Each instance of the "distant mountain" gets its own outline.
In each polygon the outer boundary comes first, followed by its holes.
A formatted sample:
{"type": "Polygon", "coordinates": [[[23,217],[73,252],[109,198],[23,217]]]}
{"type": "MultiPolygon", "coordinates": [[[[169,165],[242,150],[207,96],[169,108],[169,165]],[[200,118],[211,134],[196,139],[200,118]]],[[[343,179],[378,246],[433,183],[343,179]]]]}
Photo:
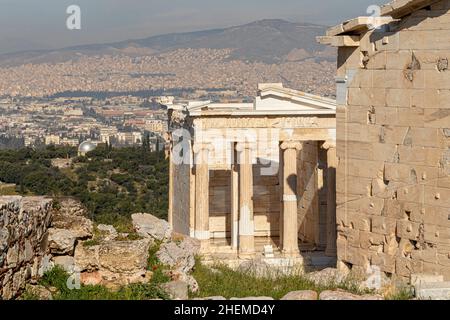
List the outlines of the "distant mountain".
{"type": "Polygon", "coordinates": [[[318,25],[303,23],[294,23],[277,19],[266,19],[243,25],[226,28],[184,33],[175,33],[149,37],[144,39],[129,40],[105,44],[83,45],[48,51],[29,51],[0,55],[0,65],[16,65],[26,63],[60,62],[86,55],[123,54],[133,56],[155,54],[182,48],[202,48],[219,49],[230,48],[234,49],[231,58],[235,59],[273,63],[277,63],[285,61],[298,61],[310,58],[330,60],[334,60],[334,52],[328,48],[316,42],[315,37],[324,34],[327,27],[318,25]]]}

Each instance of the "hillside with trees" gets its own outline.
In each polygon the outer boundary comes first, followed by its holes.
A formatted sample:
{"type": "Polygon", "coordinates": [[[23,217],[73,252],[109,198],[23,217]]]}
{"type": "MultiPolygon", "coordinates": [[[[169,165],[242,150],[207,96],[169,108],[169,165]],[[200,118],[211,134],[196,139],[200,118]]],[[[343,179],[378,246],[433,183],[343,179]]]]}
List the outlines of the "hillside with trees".
{"type": "Polygon", "coordinates": [[[79,200],[86,206],[91,219],[99,223],[105,223],[119,225],[127,224],[132,213],[143,212],[150,213],[161,218],[166,218],[168,205],[168,161],[165,157],[163,152],[151,152],[144,146],[121,148],[115,148],[105,145],[100,145],[85,156],[77,156],[77,148],[50,146],[36,150],[29,148],[14,150],[0,150],[0,182],[16,184],[15,193],[23,195],[47,195],[55,198],[71,196],[79,200]],[[58,168],[52,165],[52,159],[70,158],[70,165],[66,168],[58,168]]]}

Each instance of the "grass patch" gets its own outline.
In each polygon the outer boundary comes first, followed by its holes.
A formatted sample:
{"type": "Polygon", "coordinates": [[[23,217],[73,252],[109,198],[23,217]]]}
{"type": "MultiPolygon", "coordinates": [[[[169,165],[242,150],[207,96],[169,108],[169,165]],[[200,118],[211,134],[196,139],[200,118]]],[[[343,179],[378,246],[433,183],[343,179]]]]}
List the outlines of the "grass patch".
{"type": "Polygon", "coordinates": [[[87,240],[83,242],[82,242],[84,247],[89,247],[93,246],[98,245],[100,244],[100,240],[98,238],[94,238],[92,239],[87,240]]]}
{"type": "Polygon", "coordinates": [[[192,298],[214,296],[222,296],[228,299],[232,297],[267,296],[279,299],[291,291],[304,290],[313,290],[319,293],[325,290],[329,290],[342,289],[357,294],[363,294],[368,292],[360,289],[356,282],[349,279],[338,283],[330,281],[329,283],[318,285],[300,273],[296,274],[288,275],[280,273],[267,277],[259,277],[250,271],[237,271],[223,265],[216,265],[212,268],[205,266],[197,259],[192,275],[197,281],[200,288],[199,292],[190,294],[192,298]]]}
{"type": "Polygon", "coordinates": [[[167,271],[171,270],[170,269],[169,267],[161,263],[158,258],[156,254],[159,250],[161,245],[161,241],[156,241],[149,249],[149,256],[147,264],[147,269],[153,272],[152,281],[153,281],[158,284],[160,284],[165,283],[170,281],[170,277],[167,275],[167,271]]]}
{"type": "MultiPolygon", "coordinates": [[[[168,295],[163,291],[153,279],[149,283],[143,284],[138,283],[121,287],[118,291],[114,291],[110,290],[104,286],[98,285],[81,285],[79,289],[70,289],[67,285],[67,280],[69,279],[70,275],[60,267],[57,266],[46,272],[39,281],[39,284],[47,288],[54,287],[58,292],[52,296],[54,300],[136,300],[159,299],[169,299],[168,295]]],[[[37,299],[37,296],[30,292],[25,292],[22,299],[33,300],[37,299]]]]}
{"type": "Polygon", "coordinates": [[[392,293],[385,296],[385,299],[388,300],[410,300],[414,298],[414,294],[412,288],[408,286],[404,286],[399,288],[398,288],[392,293]]]}

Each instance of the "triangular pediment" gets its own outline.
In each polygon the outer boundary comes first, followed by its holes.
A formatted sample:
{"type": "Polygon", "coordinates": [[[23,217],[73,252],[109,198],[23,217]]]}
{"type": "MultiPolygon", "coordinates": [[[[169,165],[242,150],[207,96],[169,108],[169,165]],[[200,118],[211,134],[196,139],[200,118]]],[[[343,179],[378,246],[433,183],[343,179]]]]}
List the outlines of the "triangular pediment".
{"type": "Polygon", "coordinates": [[[259,89],[258,96],[255,101],[255,109],[260,110],[296,111],[309,111],[313,112],[319,110],[336,110],[336,101],[334,100],[292,89],[284,88],[282,84],[260,84],[259,89]]]}

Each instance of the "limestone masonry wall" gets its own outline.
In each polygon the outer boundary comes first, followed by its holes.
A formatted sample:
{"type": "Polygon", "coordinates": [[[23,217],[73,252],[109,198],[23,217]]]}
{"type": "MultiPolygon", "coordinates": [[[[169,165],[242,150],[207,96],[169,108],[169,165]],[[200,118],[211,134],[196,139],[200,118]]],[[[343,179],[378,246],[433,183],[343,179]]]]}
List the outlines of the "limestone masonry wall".
{"type": "Polygon", "coordinates": [[[190,233],[190,226],[191,228],[189,218],[190,216],[189,212],[190,210],[190,191],[189,191],[191,187],[190,182],[190,171],[192,170],[189,164],[185,164],[177,165],[173,164],[173,191],[176,196],[172,198],[175,200],[172,207],[173,213],[172,212],[173,224],[174,230],[179,233],[189,235],[190,233]]]}
{"type": "Polygon", "coordinates": [[[24,289],[26,281],[38,275],[41,264],[41,259],[47,249],[47,230],[50,224],[52,215],[51,209],[52,200],[41,197],[31,197],[10,196],[6,197],[0,197],[0,297],[3,299],[10,299],[16,296],[20,291],[24,289]]]}
{"type": "Polygon", "coordinates": [[[337,188],[338,258],[340,266],[367,273],[368,266],[377,266],[389,277],[393,276],[408,279],[412,273],[442,274],[446,280],[450,280],[450,72],[448,63],[450,59],[450,0],[444,0],[404,18],[389,33],[377,30],[361,35],[360,47],[343,47],[339,49],[338,77],[347,76],[347,100],[339,102],[337,117],[337,149],[339,160],[337,172],[337,188]]]}

